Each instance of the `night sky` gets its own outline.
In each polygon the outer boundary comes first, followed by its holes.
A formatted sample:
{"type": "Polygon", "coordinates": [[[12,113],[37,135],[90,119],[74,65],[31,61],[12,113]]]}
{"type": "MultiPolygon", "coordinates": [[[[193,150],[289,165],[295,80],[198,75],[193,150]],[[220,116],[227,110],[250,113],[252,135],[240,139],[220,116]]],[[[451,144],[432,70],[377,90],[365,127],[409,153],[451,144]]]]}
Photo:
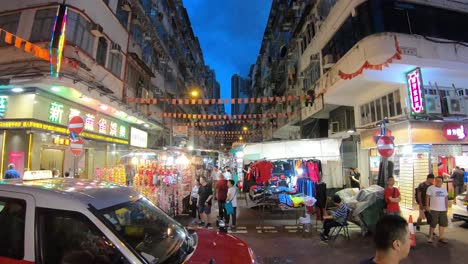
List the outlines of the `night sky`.
{"type": "MultiPolygon", "coordinates": [[[[260,47],[271,6],[271,0],[184,0],[183,2],[189,15],[194,33],[198,37],[203,53],[206,64],[216,71],[216,75],[221,87],[221,98],[229,98],[231,94],[231,76],[236,73],[244,77],[248,76],[250,65],[255,63],[260,47]]],[[[226,107],[226,111],[230,114],[230,105],[226,107]]]]}

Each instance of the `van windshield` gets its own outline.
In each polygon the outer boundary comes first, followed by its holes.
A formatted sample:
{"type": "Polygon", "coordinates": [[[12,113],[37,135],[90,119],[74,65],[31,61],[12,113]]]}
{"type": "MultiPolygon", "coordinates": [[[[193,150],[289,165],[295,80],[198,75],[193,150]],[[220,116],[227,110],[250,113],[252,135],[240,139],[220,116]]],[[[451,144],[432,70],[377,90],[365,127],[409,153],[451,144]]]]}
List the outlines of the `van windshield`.
{"type": "Polygon", "coordinates": [[[142,257],[150,263],[162,263],[174,259],[179,259],[184,257],[181,248],[184,243],[188,239],[188,235],[184,227],[170,217],[160,209],[144,198],[138,200],[99,210],[99,214],[108,221],[108,225],[122,240],[142,257]]]}

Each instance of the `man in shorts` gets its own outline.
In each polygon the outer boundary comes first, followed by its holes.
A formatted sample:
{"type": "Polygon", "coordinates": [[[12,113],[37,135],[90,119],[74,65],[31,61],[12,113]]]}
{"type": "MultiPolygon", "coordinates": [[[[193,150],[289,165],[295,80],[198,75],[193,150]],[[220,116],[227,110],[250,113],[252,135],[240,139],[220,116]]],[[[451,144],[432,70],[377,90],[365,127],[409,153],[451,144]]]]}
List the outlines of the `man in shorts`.
{"type": "Polygon", "coordinates": [[[448,194],[447,190],[443,186],[443,177],[436,177],[436,184],[431,186],[427,189],[426,196],[426,209],[431,211],[432,220],[430,226],[428,243],[432,243],[435,228],[439,225],[439,242],[444,243],[444,244],[448,243],[444,236],[444,228],[448,226],[448,218],[447,214],[448,204],[448,194]]]}
{"type": "Polygon", "coordinates": [[[198,192],[199,196],[198,201],[198,205],[199,213],[201,217],[201,221],[200,225],[205,227],[207,228],[211,227],[210,219],[212,200],[213,195],[212,188],[208,183],[206,178],[205,177],[201,177],[200,181],[201,185],[198,192]]]}
{"type": "Polygon", "coordinates": [[[431,213],[426,211],[426,196],[427,190],[432,184],[435,178],[434,174],[431,173],[427,175],[426,181],[423,182],[419,184],[416,190],[416,200],[419,206],[419,216],[417,220],[417,224],[416,227],[417,231],[420,231],[420,227],[422,222],[422,220],[426,218],[426,213],[431,213]]]}

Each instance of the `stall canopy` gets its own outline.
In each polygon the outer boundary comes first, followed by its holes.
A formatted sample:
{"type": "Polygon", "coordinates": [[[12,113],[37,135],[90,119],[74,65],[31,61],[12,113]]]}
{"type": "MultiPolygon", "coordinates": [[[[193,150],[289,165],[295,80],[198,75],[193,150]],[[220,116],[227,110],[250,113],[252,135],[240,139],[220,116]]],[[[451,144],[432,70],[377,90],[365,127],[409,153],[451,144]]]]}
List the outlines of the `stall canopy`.
{"type": "Polygon", "coordinates": [[[328,160],[340,160],[340,151],[341,139],[330,139],[325,139],[298,140],[290,141],[284,141],[248,144],[243,148],[244,155],[244,159],[249,160],[269,159],[268,160],[313,158],[328,160]]]}

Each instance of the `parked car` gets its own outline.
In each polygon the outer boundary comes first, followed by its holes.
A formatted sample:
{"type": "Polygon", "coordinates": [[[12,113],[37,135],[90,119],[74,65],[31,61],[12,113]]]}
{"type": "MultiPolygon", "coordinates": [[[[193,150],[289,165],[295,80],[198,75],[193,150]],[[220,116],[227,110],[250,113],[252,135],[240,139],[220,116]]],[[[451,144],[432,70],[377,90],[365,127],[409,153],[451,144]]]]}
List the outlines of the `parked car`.
{"type": "Polygon", "coordinates": [[[10,180],[0,181],[0,263],[43,263],[47,264],[64,263],[120,263],[185,263],[189,264],[228,263],[236,264],[255,263],[255,255],[246,243],[234,236],[212,230],[188,230],[131,188],[110,183],[87,180],[60,178],[33,180],[10,180]]]}
{"type": "Polygon", "coordinates": [[[466,222],[468,222],[468,201],[466,201],[464,200],[466,196],[466,192],[462,194],[461,194],[456,197],[457,201],[457,204],[452,206],[453,218],[453,219],[458,220],[462,220],[466,222]]]}

